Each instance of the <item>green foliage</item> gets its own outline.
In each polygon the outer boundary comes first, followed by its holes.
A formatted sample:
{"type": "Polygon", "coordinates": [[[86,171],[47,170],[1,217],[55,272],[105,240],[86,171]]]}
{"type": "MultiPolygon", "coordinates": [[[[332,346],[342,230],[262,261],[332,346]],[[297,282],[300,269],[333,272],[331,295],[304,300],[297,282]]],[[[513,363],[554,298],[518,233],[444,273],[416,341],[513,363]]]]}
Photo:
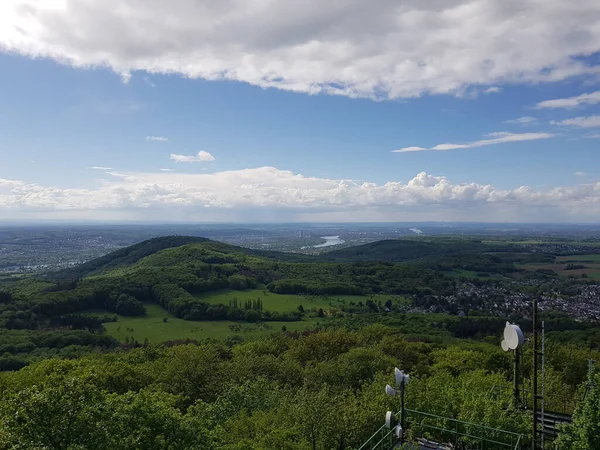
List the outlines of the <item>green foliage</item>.
{"type": "Polygon", "coordinates": [[[12,294],[9,292],[4,290],[0,290],[0,303],[7,303],[11,302],[12,298],[12,294]]]}
{"type": "Polygon", "coordinates": [[[121,294],[118,298],[115,305],[115,312],[122,315],[129,316],[133,316],[144,315],[146,311],[143,303],[137,300],[130,295],[125,294],[121,294]]]}
{"type": "Polygon", "coordinates": [[[572,424],[565,426],[561,432],[556,443],[558,448],[565,450],[596,450],[600,441],[600,376],[597,375],[589,380],[591,389],[589,391],[585,399],[577,408],[574,413],[572,424]]]}
{"type": "Polygon", "coordinates": [[[128,392],[122,395],[101,390],[91,375],[54,379],[28,387],[10,395],[0,404],[0,413],[4,419],[0,429],[3,435],[0,439],[0,445],[16,448],[89,449],[113,449],[150,448],[154,449],[201,448],[202,438],[198,436],[176,407],[176,397],[163,393],[141,390],[137,392],[128,392]]]}
{"type": "MultiPolygon", "coordinates": [[[[397,408],[396,400],[384,395],[383,387],[392,381],[393,366],[402,367],[413,376],[407,391],[408,408],[520,433],[528,433],[530,421],[527,414],[511,407],[511,359],[494,345],[455,340],[455,344],[412,342],[398,334],[397,329],[379,324],[363,325],[357,331],[335,330],[298,334],[291,332],[260,337],[230,346],[213,341],[159,346],[147,345],[124,352],[92,353],[75,360],[57,359],[45,360],[0,377],[0,448],[153,448],[229,449],[268,448],[313,449],[356,448],[381,425],[385,410],[397,408]]],[[[547,374],[548,392],[553,394],[567,387],[573,392],[576,387],[560,370],[561,352],[549,358],[547,374]]],[[[598,400],[596,391],[592,391],[574,424],[594,423],[598,400]]],[[[584,434],[572,432],[573,440],[581,435],[593,443],[595,429],[589,428],[584,434]]]]}
{"type": "Polygon", "coordinates": [[[52,356],[76,357],[96,349],[108,349],[115,348],[118,344],[117,340],[107,335],[83,330],[34,331],[30,330],[12,330],[0,329],[0,371],[7,370],[17,370],[33,361],[52,356]]]}
{"type": "MultiPolygon", "coordinates": [[[[32,365],[0,379],[0,447],[51,448],[294,448],[301,449],[356,448],[380,425],[384,410],[393,406],[383,393],[383,386],[389,382],[392,368],[401,362],[406,367],[422,365],[439,381],[449,373],[434,365],[444,359],[429,346],[404,340],[387,327],[375,325],[356,332],[338,331],[312,333],[305,336],[281,335],[253,340],[230,348],[218,343],[193,344],[164,347],[141,347],[125,353],[91,354],[74,361],[48,360],[32,365]]],[[[448,379],[449,386],[462,386],[474,400],[454,407],[453,415],[468,414],[478,396],[486,396],[490,386],[504,377],[470,370],[471,363],[456,373],[461,382],[448,379]]],[[[409,391],[410,407],[420,406],[419,388],[409,391]]],[[[503,412],[489,405],[484,420],[490,420],[503,412]]],[[[422,375],[415,378],[415,386],[426,382],[422,375]]],[[[456,350],[448,349],[450,358],[456,350]]]]}
{"type": "Polygon", "coordinates": [[[563,270],[576,270],[583,269],[587,268],[587,266],[580,264],[576,264],[570,263],[566,265],[563,270]]]}

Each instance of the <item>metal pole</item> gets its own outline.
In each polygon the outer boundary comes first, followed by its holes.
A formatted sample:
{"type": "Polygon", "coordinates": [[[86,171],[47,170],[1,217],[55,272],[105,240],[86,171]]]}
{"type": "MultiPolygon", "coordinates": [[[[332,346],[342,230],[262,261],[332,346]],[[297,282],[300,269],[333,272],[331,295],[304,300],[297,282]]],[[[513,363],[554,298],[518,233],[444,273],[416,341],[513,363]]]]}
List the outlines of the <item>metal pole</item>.
{"type": "Polygon", "coordinates": [[[520,351],[518,346],[514,351],[514,393],[515,409],[519,407],[520,399],[520,391],[519,387],[520,381],[520,351]]]}
{"type": "Polygon", "coordinates": [[[400,383],[401,397],[401,421],[402,435],[400,439],[402,443],[404,439],[403,439],[405,431],[405,414],[406,416],[405,407],[405,382],[403,379],[401,385],[400,383]]]}
{"type": "Polygon", "coordinates": [[[542,431],[540,436],[541,440],[541,449],[544,450],[545,447],[544,442],[545,433],[543,428],[545,423],[544,421],[545,407],[545,321],[542,321],[542,325],[541,362],[541,417],[542,431]]]}
{"type": "Polygon", "coordinates": [[[532,353],[533,359],[533,364],[532,397],[533,403],[532,407],[533,411],[532,434],[532,450],[536,450],[537,438],[537,369],[538,371],[537,360],[538,355],[537,350],[538,347],[537,342],[537,296],[533,300],[533,318],[532,322],[533,328],[533,349],[532,353]]]}

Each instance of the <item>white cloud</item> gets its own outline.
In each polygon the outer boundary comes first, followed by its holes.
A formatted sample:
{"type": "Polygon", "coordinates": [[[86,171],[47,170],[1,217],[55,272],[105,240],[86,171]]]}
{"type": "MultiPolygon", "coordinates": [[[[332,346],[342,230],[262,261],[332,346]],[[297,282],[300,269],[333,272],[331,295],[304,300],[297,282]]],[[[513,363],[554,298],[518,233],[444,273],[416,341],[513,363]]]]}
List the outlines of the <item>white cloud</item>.
{"type": "Polygon", "coordinates": [[[120,178],[125,178],[123,179],[130,177],[130,175],[129,174],[112,171],[109,171],[105,174],[115,177],[120,178]]]}
{"type": "Polygon", "coordinates": [[[504,123],[511,124],[525,125],[529,125],[537,122],[537,118],[530,116],[524,116],[519,118],[510,120],[505,120],[504,123]]]}
{"type": "Polygon", "coordinates": [[[146,136],[146,140],[163,142],[167,142],[168,140],[168,138],[163,136],[146,136]]]}
{"type": "Polygon", "coordinates": [[[587,138],[594,139],[600,139],[600,132],[599,134],[594,134],[584,136],[587,138]]]}
{"type": "Polygon", "coordinates": [[[0,1],[0,46],[3,50],[33,57],[47,57],[75,67],[108,67],[126,80],[139,69],[151,74],[181,74],[186,77],[247,82],[253,85],[314,94],[321,93],[354,97],[389,98],[415,97],[424,94],[460,94],[473,87],[483,89],[500,85],[560,81],[576,76],[597,76],[600,69],[582,58],[600,50],[599,4],[597,0],[579,0],[575,3],[562,0],[524,0],[517,2],[485,0],[407,0],[400,3],[392,0],[325,2],[318,0],[280,0],[262,1],[228,0],[217,2],[207,0],[166,2],[162,0],[128,0],[124,7],[122,0],[37,1],[33,0],[0,1]]]}
{"type": "Polygon", "coordinates": [[[427,151],[429,150],[442,151],[473,148],[512,142],[530,141],[534,140],[547,139],[554,137],[554,134],[546,133],[521,133],[499,132],[493,132],[486,135],[490,139],[484,139],[467,143],[456,144],[452,143],[442,143],[430,148],[426,148],[414,146],[392,151],[400,153],[406,152],[427,151]]]}
{"type": "Polygon", "coordinates": [[[491,86],[483,91],[484,94],[499,93],[503,90],[499,87],[495,86],[491,86]]]}
{"type": "Polygon", "coordinates": [[[570,126],[582,128],[591,128],[600,127],[600,115],[595,115],[593,116],[582,117],[577,117],[560,121],[552,121],[551,124],[556,125],[566,126],[570,126]]]}
{"type": "Polygon", "coordinates": [[[584,172],[575,172],[574,175],[578,177],[583,177],[587,174],[584,172]]]}
{"type": "Polygon", "coordinates": [[[167,172],[172,172],[175,170],[173,169],[165,168],[161,168],[160,171],[167,172]]]}
{"type": "Polygon", "coordinates": [[[360,181],[309,177],[270,167],[222,172],[208,174],[162,173],[127,173],[102,183],[94,189],[48,187],[15,180],[0,179],[0,212],[3,218],[34,217],[82,217],[101,220],[107,217],[134,218],[162,221],[167,217],[171,220],[211,220],[246,221],[252,218],[263,221],[290,221],[309,216],[313,219],[328,217],[356,221],[377,217],[381,220],[417,219],[505,221],[536,220],[596,220],[600,211],[600,183],[581,184],[576,186],[535,189],[525,186],[512,189],[500,189],[488,184],[468,183],[453,183],[447,177],[420,173],[407,182],[392,181],[382,184],[360,181]]]}
{"type": "Polygon", "coordinates": [[[395,153],[414,152],[428,150],[425,148],[417,146],[408,146],[410,147],[406,147],[399,149],[391,151],[395,153]]]}
{"type": "Polygon", "coordinates": [[[143,77],[144,82],[151,87],[156,87],[156,85],[153,81],[148,78],[150,77],[143,77]]]}
{"type": "Polygon", "coordinates": [[[585,105],[597,104],[600,103],[600,91],[594,91],[596,92],[582,94],[578,96],[543,101],[535,105],[536,109],[548,108],[552,109],[563,108],[570,109],[585,105]]]}
{"type": "Polygon", "coordinates": [[[197,155],[193,156],[182,155],[178,154],[171,154],[170,159],[178,163],[187,163],[206,162],[215,161],[214,156],[210,153],[206,151],[200,151],[197,155]]]}
{"type": "Polygon", "coordinates": [[[114,169],[110,167],[98,166],[91,166],[93,167],[89,167],[89,169],[98,170],[106,171],[108,170],[112,170],[114,169]]]}

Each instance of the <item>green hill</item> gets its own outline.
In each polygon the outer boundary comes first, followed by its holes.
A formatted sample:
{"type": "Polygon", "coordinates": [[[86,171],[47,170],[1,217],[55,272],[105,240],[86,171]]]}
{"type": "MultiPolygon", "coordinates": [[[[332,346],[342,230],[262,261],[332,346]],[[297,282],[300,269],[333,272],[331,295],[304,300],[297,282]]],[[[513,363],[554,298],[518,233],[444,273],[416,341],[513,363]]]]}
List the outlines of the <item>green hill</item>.
{"type": "Polygon", "coordinates": [[[480,253],[493,249],[480,241],[472,240],[444,239],[419,240],[407,239],[394,239],[392,240],[382,240],[358,246],[335,250],[321,255],[321,259],[325,260],[402,262],[434,257],[440,257],[465,253],[480,253]]]}
{"type": "Polygon", "coordinates": [[[120,249],[75,267],[59,271],[51,275],[50,278],[56,280],[67,280],[81,278],[104,270],[135,263],[141,259],[167,248],[178,247],[186,244],[207,242],[209,240],[201,237],[179,236],[168,236],[147,240],[131,246],[120,249]]]}
{"type": "MultiPolygon", "coordinates": [[[[62,270],[49,275],[49,279],[55,281],[70,281],[105,272],[134,264],[146,257],[154,255],[163,250],[180,247],[191,244],[203,244],[203,248],[223,254],[239,254],[252,255],[276,260],[298,262],[313,262],[315,258],[306,255],[249,249],[207,239],[202,237],[184,236],[166,236],[146,240],[134,245],[120,249],[98,258],[72,268],[62,270]]],[[[168,265],[180,263],[177,259],[169,261],[163,261],[160,265],[168,265]]],[[[188,260],[193,255],[183,255],[184,259],[188,260]]]]}
{"type": "Polygon", "coordinates": [[[404,295],[450,292],[453,281],[434,269],[416,264],[392,264],[385,262],[367,261],[361,262],[325,261],[309,256],[256,251],[195,237],[173,236],[153,239],[117,251],[72,269],[59,272],[54,278],[35,285],[33,290],[26,279],[12,288],[12,295],[19,304],[19,311],[7,310],[0,315],[0,323],[13,328],[34,328],[46,326],[56,317],[100,309],[124,315],[144,315],[146,303],[156,303],[177,317],[189,320],[243,320],[251,322],[259,320],[299,320],[298,314],[284,307],[278,311],[265,311],[262,301],[246,304],[223,305],[210,303],[202,298],[202,294],[227,289],[236,290],[259,289],[272,294],[319,296],[361,296],[377,294],[404,295]]]}
{"type": "Polygon", "coordinates": [[[9,305],[0,308],[0,328],[35,329],[50,327],[97,327],[98,323],[78,316],[92,312],[98,314],[115,313],[121,316],[144,316],[149,305],[158,305],[179,319],[209,321],[280,322],[295,321],[340,313],[380,312],[392,298],[429,298],[452,295],[455,291],[455,278],[461,276],[477,277],[504,276],[515,271],[514,265],[495,254],[486,253],[491,247],[497,252],[502,250],[474,240],[445,239],[415,240],[388,240],[340,250],[317,256],[298,255],[247,249],[198,237],[170,236],[150,240],[116,251],[77,267],[62,271],[44,280],[24,279],[10,286],[9,305]],[[322,297],[330,308],[317,307],[307,311],[298,307],[318,303],[294,297],[292,307],[289,296],[322,297]],[[221,303],[210,299],[218,292],[226,292],[221,303]],[[241,292],[254,292],[249,298],[241,292]]]}
{"type": "MultiPolygon", "coordinates": [[[[184,236],[168,236],[150,239],[131,246],[120,249],[98,258],[75,267],[62,270],[50,275],[49,279],[55,281],[70,281],[107,272],[111,270],[132,265],[145,258],[155,255],[163,250],[180,247],[191,244],[202,244],[203,249],[227,255],[244,255],[286,262],[295,262],[300,263],[373,261],[402,262],[469,253],[479,253],[492,250],[497,251],[497,247],[491,247],[478,241],[449,239],[414,240],[410,239],[384,240],[353,247],[333,251],[314,256],[308,255],[251,249],[230,245],[200,237],[184,236]]],[[[204,254],[181,254],[177,253],[153,257],[152,265],[168,266],[180,263],[179,256],[188,261],[208,256],[204,254]],[[169,255],[174,259],[161,261],[160,260],[169,255]]]]}

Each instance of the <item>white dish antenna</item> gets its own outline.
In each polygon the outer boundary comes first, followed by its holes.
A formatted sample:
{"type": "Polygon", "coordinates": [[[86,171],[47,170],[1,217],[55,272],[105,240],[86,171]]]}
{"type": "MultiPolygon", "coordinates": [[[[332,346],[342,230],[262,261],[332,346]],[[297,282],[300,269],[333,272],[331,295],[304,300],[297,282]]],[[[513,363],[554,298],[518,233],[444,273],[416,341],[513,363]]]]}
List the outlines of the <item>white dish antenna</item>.
{"type": "Polygon", "coordinates": [[[524,336],[522,331],[519,326],[507,322],[504,331],[504,339],[501,343],[502,349],[505,351],[511,350],[515,350],[519,347],[523,345],[524,341],[524,336]]]}
{"type": "Polygon", "coordinates": [[[386,428],[391,429],[397,424],[397,421],[392,411],[387,411],[386,413],[386,417],[385,424],[386,428]]]}
{"type": "Polygon", "coordinates": [[[397,395],[397,391],[388,384],[387,386],[386,384],[385,391],[386,395],[392,396],[396,396],[397,395]]]}
{"type": "Polygon", "coordinates": [[[395,368],[395,377],[396,385],[399,386],[403,383],[407,386],[409,384],[410,376],[401,370],[397,368],[395,368]]]}
{"type": "Polygon", "coordinates": [[[401,425],[398,424],[394,429],[395,436],[399,439],[401,439],[403,435],[403,430],[401,426],[401,425]]]}

